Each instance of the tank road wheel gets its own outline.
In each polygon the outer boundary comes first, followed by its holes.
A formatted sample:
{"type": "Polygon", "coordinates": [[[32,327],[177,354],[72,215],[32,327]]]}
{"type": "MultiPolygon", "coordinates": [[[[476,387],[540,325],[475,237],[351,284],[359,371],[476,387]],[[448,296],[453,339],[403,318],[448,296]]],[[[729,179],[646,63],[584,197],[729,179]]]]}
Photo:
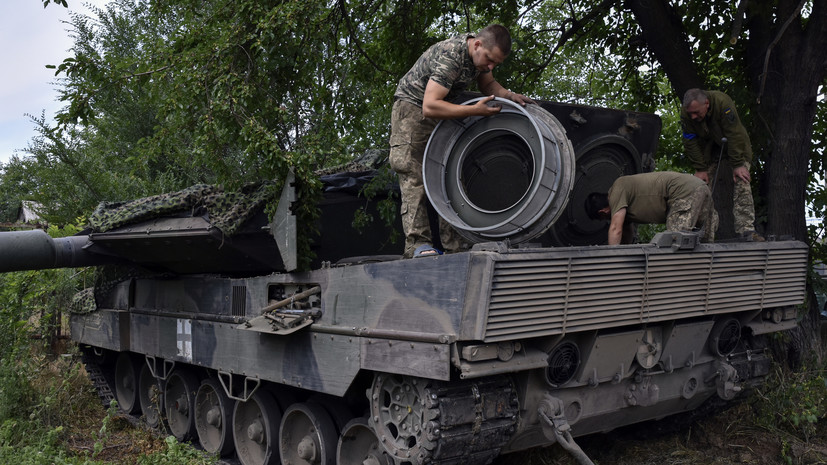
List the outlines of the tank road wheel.
{"type": "Polygon", "coordinates": [[[183,370],[175,370],[169,375],[164,392],[165,412],[170,432],[181,441],[187,441],[194,437],[195,431],[194,413],[195,397],[199,385],[195,375],[183,370]]]}
{"type": "Polygon", "coordinates": [[[337,465],[393,465],[394,461],[379,443],[376,435],[374,431],[370,426],[366,418],[354,418],[344,427],[338,443],[337,454],[337,465]]]}
{"type": "Polygon", "coordinates": [[[115,393],[120,409],[129,414],[137,413],[140,407],[138,395],[138,385],[139,373],[137,365],[134,362],[132,356],[128,353],[121,353],[117,360],[115,370],[115,393]]]}
{"type": "Polygon", "coordinates": [[[276,402],[269,393],[262,389],[258,389],[246,402],[236,402],[233,415],[233,436],[237,455],[243,465],[269,465],[279,463],[279,456],[277,435],[282,415],[276,402]]]}
{"type": "Polygon", "coordinates": [[[196,395],[195,402],[195,425],[201,446],[210,454],[228,455],[233,450],[232,428],[231,424],[232,414],[232,401],[226,394],[221,386],[214,380],[208,379],[203,381],[196,395]]]}
{"type": "Polygon", "coordinates": [[[139,400],[145,421],[149,427],[154,429],[161,427],[161,417],[160,413],[163,409],[163,396],[157,380],[152,374],[146,363],[143,363],[139,378],[139,384],[138,388],[139,394],[139,400]]]}
{"type": "Polygon", "coordinates": [[[425,435],[425,389],[426,380],[403,376],[381,374],[375,377],[371,390],[371,422],[378,437],[382,439],[382,443],[392,457],[401,461],[419,464],[430,455],[430,451],[422,448],[427,439],[425,435]]]}
{"type": "Polygon", "coordinates": [[[283,464],[299,465],[309,465],[313,464],[326,465],[335,465],[336,447],[338,436],[333,420],[322,405],[314,403],[297,403],[288,408],[282,419],[280,429],[280,448],[281,460],[283,464]]]}
{"type": "Polygon", "coordinates": [[[317,394],[310,397],[307,401],[309,403],[319,404],[323,406],[332,419],[338,433],[343,432],[346,425],[354,416],[347,407],[345,402],[343,399],[339,399],[326,395],[317,394]]]}

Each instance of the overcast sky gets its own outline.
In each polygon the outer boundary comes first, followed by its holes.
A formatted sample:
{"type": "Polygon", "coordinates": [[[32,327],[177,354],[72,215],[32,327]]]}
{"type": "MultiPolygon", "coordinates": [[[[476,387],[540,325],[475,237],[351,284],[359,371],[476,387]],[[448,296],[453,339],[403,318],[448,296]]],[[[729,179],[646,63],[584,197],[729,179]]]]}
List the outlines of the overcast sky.
{"type": "Polygon", "coordinates": [[[69,9],[53,3],[44,8],[42,0],[0,0],[0,62],[5,70],[0,75],[0,162],[5,164],[14,152],[27,148],[28,143],[35,134],[35,126],[27,115],[39,116],[43,111],[49,121],[63,105],[57,99],[54,70],[45,68],[47,64],[58,65],[69,56],[69,50],[73,43],[68,31],[69,11],[87,12],[85,4],[106,5],[106,0],[68,0],[69,9]]]}

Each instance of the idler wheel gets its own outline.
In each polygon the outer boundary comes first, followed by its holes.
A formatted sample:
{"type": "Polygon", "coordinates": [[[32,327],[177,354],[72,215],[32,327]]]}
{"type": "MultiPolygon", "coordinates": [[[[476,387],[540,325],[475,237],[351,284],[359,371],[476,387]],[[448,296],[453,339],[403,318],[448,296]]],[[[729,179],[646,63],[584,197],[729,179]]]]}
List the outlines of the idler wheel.
{"type": "MultiPolygon", "coordinates": [[[[528,241],[540,235],[551,226],[565,208],[574,181],[574,151],[562,125],[549,113],[536,105],[523,106],[507,100],[494,99],[488,105],[501,105],[501,111],[493,116],[441,121],[433,131],[424,155],[423,174],[426,193],[437,212],[471,242],[480,242],[509,239],[513,243],[528,241]]],[[[473,105],[479,98],[463,103],[473,105]]]]}

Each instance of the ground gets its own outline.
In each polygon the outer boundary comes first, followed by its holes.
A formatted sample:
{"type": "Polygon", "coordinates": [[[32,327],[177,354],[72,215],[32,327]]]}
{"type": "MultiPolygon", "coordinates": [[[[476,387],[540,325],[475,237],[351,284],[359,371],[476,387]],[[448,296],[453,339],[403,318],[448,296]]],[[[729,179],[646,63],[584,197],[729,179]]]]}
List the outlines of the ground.
{"type": "MultiPolygon", "coordinates": [[[[753,426],[749,420],[744,420],[752,415],[750,402],[741,402],[718,414],[701,419],[670,419],[630,426],[609,433],[577,438],[577,442],[596,465],[730,465],[739,464],[762,465],[803,464],[827,464],[827,427],[819,428],[818,435],[806,443],[783,433],[753,426]]],[[[164,449],[162,437],[134,424],[120,414],[110,420],[108,437],[101,451],[95,458],[113,464],[134,464],[137,457],[164,449]]],[[[577,465],[576,461],[557,445],[546,448],[508,454],[497,459],[493,465],[577,465]]],[[[102,423],[106,415],[103,409],[98,410],[82,430],[77,430],[66,437],[66,446],[80,455],[94,450],[102,423]]]]}
{"type": "MultiPolygon", "coordinates": [[[[827,423],[820,417],[805,440],[800,430],[795,436],[781,428],[757,427],[762,408],[770,405],[775,413],[786,405],[778,400],[780,394],[791,391],[789,386],[804,386],[796,383],[793,375],[778,377],[780,389],[772,388],[770,383],[759,389],[741,395],[738,400],[727,403],[708,404],[695,411],[626,427],[606,433],[576,438],[578,444],[596,465],[731,465],[735,464],[774,465],[827,464],[827,423]]],[[[90,382],[85,376],[79,378],[79,384],[86,381],[83,398],[72,398],[85,406],[64,429],[62,444],[77,456],[90,457],[108,464],[127,465],[137,464],[138,458],[167,449],[163,435],[151,431],[139,422],[113,410],[109,414],[101,407],[90,382]]],[[[492,465],[577,465],[576,461],[557,444],[549,447],[502,455],[492,465]]],[[[200,459],[196,461],[174,461],[175,464],[227,463],[200,459]]],[[[801,399],[805,399],[809,391],[799,390],[801,399]]],[[[817,390],[815,396],[822,398],[825,391],[817,390]]],[[[817,377],[818,384],[823,384],[824,377],[817,377]]],[[[152,463],[171,463],[165,460],[152,463]]]]}
{"type": "MultiPolygon", "coordinates": [[[[672,418],[629,426],[609,433],[577,438],[577,442],[588,456],[598,465],[729,465],[740,464],[763,465],[802,464],[827,464],[827,433],[825,426],[819,427],[819,436],[813,438],[807,443],[776,430],[772,431],[754,426],[749,419],[753,416],[753,408],[747,400],[727,408],[719,413],[700,419],[672,418]]],[[[547,448],[502,456],[494,465],[526,464],[537,465],[574,465],[578,463],[559,447],[553,446],[547,448]]]]}

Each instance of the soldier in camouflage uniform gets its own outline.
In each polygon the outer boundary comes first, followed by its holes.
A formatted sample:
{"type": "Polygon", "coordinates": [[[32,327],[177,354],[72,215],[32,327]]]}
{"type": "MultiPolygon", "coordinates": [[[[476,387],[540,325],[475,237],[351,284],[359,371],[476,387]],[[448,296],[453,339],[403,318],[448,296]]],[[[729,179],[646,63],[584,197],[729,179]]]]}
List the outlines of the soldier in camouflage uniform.
{"type": "Polygon", "coordinates": [[[688,231],[698,227],[703,227],[703,242],[713,242],[718,223],[718,215],[713,206],[709,187],[699,178],[688,174],[672,172],[654,172],[619,177],[613,184],[607,193],[592,193],[587,197],[586,208],[588,215],[592,218],[610,219],[608,238],[609,245],[631,242],[633,231],[632,224],[658,224],[665,223],[668,231],[688,231]]]}
{"type": "Polygon", "coordinates": [[[734,183],[733,192],[733,211],[736,234],[747,237],[752,240],[762,241],[763,237],[757,234],[754,229],[755,214],[750,184],[750,164],[752,160],[752,149],[747,131],[740,121],[733,100],[724,93],[717,91],[704,91],[700,89],[691,89],[684,95],[681,116],[685,153],[696,170],[696,176],[708,183],[715,178],[720,163],[724,157],[732,170],[734,183]],[[723,145],[724,151],[719,159],[723,145]]]}
{"type": "MultiPolygon", "coordinates": [[[[428,201],[425,193],[422,172],[423,157],[427,142],[438,120],[493,115],[500,111],[500,107],[487,105],[495,97],[509,99],[523,105],[534,102],[523,95],[508,91],[493,78],[491,71],[509,55],[511,46],[510,33],[502,25],[490,25],[477,34],[459,35],[433,45],[424,52],[409,71],[400,80],[394,96],[392,115],[389,161],[391,166],[398,175],[402,199],[401,213],[403,228],[406,238],[404,257],[410,258],[419,247],[423,255],[439,253],[432,248],[432,239],[428,216],[428,201]],[[473,105],[458,105],[450,102],[475,81],[480,92],[489,96],[473,105]]],[[[440,218],[439,233],[443,248],[450,253],[468,247],[448,222],[440,218]]]]}

